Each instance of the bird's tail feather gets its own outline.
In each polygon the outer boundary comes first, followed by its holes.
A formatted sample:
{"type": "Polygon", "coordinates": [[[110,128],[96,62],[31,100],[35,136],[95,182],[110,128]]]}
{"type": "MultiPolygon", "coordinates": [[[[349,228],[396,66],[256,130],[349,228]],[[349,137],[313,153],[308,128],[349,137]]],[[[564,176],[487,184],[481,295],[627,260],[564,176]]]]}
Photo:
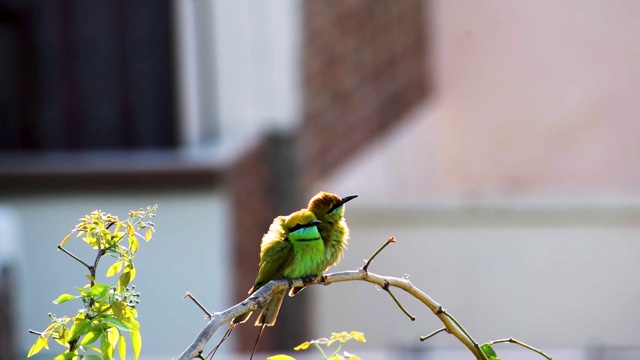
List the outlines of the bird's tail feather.
{"type": "Polygon", "coordinates": [[[265,326],[272,326],[274,325],[285,295],[287,290],[288,289],[284,288],[275,293],[272,298],[262,311],[255,324],[257,326],[267,325],[265,326]]]}
{"type": "Polygon", "coordinates": [[[252,312],[247,312],[247,313],[240,315],[233,319],[231,323],[235,325],[236,324],[243,323],[248,320],[248,319],[252,314],[252,312]]]}

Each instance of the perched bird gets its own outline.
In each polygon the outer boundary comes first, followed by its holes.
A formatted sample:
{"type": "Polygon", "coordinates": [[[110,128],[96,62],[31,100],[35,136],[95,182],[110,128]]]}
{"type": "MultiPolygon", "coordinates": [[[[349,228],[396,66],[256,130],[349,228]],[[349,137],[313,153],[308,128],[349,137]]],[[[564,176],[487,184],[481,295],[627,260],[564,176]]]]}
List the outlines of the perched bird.
{"type": "MultiPolygon", "coordinates": [[[[359,195],[352,195],[341,198],[336,194],[325,192],[319,192],[309,201],[307,209],[313,213],[320,222],[317,226],[323,241],[325,254],[323,271],[338,263],[343,254],[349,239],[349,231],[344,217],[345,203],[357,197],[359,195]]],[[[305,287],[295,287],[290,290],[289,296],[293,296],[305,287]]]]}
{"type": "MultiPolygon", "coordinates": [[[[311,199],[307,209],[302,209],[287,216],[279,216],[275,218],[268,231],[262,238],[260,257],[260,267],[258,275],[248,294],[252,294],[271,280],[287,278],[291,279],[323,276],[323,271],[337,263],[344,251],[349,237],[349,231],[343,216],[345,203],[357,197],[353,195],[342,198],[332,193],[320,192],[311,199]]],[[[261,327],[258,340],[265,325],[270,326],[274,324],[283,300],[286,288],[272,297],[269,303],[265,305],[255,324],[261,327]]],[[[212,353],[228,338],[235,325],[245,322],[252,314],[247,313],[235,318],[220,342],[214,349],[212,353]]],[[[291,288],[291,297],[304,288],[291,288]]]]}
{"type": "MultiPolygon", "coordinates": [[[[294,279],[321,276],[325,267],[325,248],[317,226],[322,222],[318,221],[313,213],[305,208],[286,216],[279,216],[275,218],[268,231],[262,238],[260,256],[259,271],[253,286],[249,291],[250,295],[272,280],[283,279],[294,279]]],[[[278,291],[262,309],[254,325],[261,327],[258,337],[254,346],[254,352],[261,334],[265,326],[271,326],[275,324],[277,316],[286,292],[286,288],[278,291]]],[[[215,352],[220,345],[230,334],[235,325],[244,322],[251,316],[250,312],[234,318],[227,332],[214,351],[215,352]]]]}
{"type": "Polygon", "coordinates": [[[345,204],[359,195],[352,195],[341,198],[336,194],[325,192],[319,192],[309,201],[307,209],[310,210],[321,223],[317,225],[325,246],[325,270],[339,262],[340,258],[343,254],[349,239],[349,230],[344,218],[345,204]]]}
{"type": "MultiPolygon", "coordinates": [[[[260,257],[260,270],[253,286],[249,291],[250,295],[270,281],[277,279],[292,279],[321,276],[325,267],[325,247],[318,228],[321,223],[312,212],[306,209],[302,209],[286,217],[280,216],[275,219],[262,239],[260,257]]],[[[272,298],[262,311],[256,322],[256,326],[264,324],[270,327],[274,324],[286,290],[283,289],[272,298]]],[[[247,320],[235,318],[235,323],[247,320]]]]}

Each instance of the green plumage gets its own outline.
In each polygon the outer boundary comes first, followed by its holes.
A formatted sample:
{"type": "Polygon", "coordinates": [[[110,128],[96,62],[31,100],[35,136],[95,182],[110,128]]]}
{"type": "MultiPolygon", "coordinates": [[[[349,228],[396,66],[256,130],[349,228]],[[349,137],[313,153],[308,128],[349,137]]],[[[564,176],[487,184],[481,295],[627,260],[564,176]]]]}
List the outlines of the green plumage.
{"type": "Polygon", "coordinates": [[[338,263],[348,243],[349,235],[349,231],[344,217],[345,203],[357,197],[357,195],[353,195],[342,198],[335,194],[326,192],[319,192],[309,201],[308,208],[321,222],[318,226],[319,231],[323,239],[325,246],[325,270],[338,263]]]}
{"type": "MultiPolygon", "coordinates": [[[[326,264],[325,247],[318,229],[319,222],[311,211],[303,209],[286,216],[280,216],[275,218],[268,231],[262,238],[260,256],[259,271],[253,286],[249,291],[249,295],[270,281],[278,279],[293,279],[311,276],[321,276],[326,264]]],[[[266,304],[256,322],[256,326],[265,325],[272,326],[275,322],[286,291],[286,289],[282,289],[266,304]]],[[[251,313],[234,318],[234,324],[246,321],[251,313]]]]}

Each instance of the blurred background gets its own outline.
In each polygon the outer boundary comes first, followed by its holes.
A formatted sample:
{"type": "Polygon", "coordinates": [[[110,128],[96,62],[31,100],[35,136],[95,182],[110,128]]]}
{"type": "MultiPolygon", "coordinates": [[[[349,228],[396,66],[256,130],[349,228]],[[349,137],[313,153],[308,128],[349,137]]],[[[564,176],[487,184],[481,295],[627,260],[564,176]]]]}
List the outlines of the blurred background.
{"type": "MultiPolygon", "coordinates": [[[[640,41],[640,3],[633,1],[421,1],[347,0],[343,1],[249,0],[1,0],[0,11],[0,359],[22,359],[35,339],[27,329],[42,330],[48,325],[47,313],[72,314],[79,304],[52,305],[52,299],[85,283],[85,269],[55,248],[82,216],[98,208],[125,217],[128,210],[159,204],[154,240],[141,246],[136,265],[144,359],[165,359],[179,355],[205,324],[202,312],[181,297],[189,290],[212,311],[223,310],[243,299],[256,276],[260,238],[274,217],[302,208],[318,190],[361,195],[346,207],[352,237],[345,258],[334,270],[356,269],[391,235],[399,242],[384,250],[369,270],[391,276],[411,275],[411,281],[450,311],[479,342],[512,336],[562,359],[636,359],[640,357],[640,279],[640,41]]],[[[418,338],[442,326],[428,310],[399,290],[394,293],[419,320],[410,322],[383,291],[363,282],[310,288],[285,303],[276,326],[266,330],[259,347],[263,355],[288,351],[303,341],[340,331],[361,330],[369,341],[363,346],[349,344],[347,350],[367,359],[468,359],[472,356],[451,336],[442,334],[421,343],[418,338]]],[[[258,329],[240,326],[221,350],[222,359],[250,351],[258,329]]],[[[541,358],[508,344],[495,346],[500,358],[541,358]]],[[[78,239],[68,247],[80,257],[91,257],[78,239]]],[[[53,350],[37,355],[42,359],[53,357],[53,350]]]]}

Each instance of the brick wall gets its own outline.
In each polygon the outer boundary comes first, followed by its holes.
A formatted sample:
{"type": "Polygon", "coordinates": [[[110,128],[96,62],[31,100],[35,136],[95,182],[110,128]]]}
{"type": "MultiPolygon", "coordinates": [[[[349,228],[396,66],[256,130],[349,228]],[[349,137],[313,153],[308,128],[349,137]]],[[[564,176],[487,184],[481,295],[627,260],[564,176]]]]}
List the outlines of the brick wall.
{"type": "MultiPolygon", "coordinates": [[[[302,207],[307,203],[299,198],[299,184],[295,159],[296,153],[294,148],[295,144],[291,135],[273,133],[266,136],[235,163],[230,168],[227,175],[227,185],[231,195],[231,205],[233,222],[235,293],[235,303],[247,298],[247,290],[252,286],[258,271],[260,242],[262,237],[275,217],[279,215],[287,214],[302,207]]],[[[282,307],[286,309],[280,312],[275,326],[264,331],[259,347],[259,351],[287,350],[291,348],[290,338],[307,338],[309,324],[303,321],[308,305],[308,298],[301,294],[292,301],[286,299],[282,307]]],[[[233,335],[238,344],[238,349],[246,352],[251,351],[259,328],[253,326],[255,315],[245,324],[237,327],[233,335]]]]}
{"type": "MultiPolygon", "coordinates": [[[[304,206],[308,199],[301,199],[300,195],[313,180],[331,170],[374,138],[399,121],[402,115],[426,95],[423,4],[420,0],[385,1],[381,0],[349,0],[324,2],[303,1],[303,64],[304,112],[301,126],[293,136],[270,134],[236,162],[228,171],[227,182],[232,198],[235,275],[236,279],[235,300],[240,301],[246,297],[258,270],[260,240],[275,216],[289,213],[304,206]]],[[[265,330],[258,351],[290,350],[293,345],[290,339],[307,340],[310,323],[300,319],[307,319],[309,300],[304,291],[292,301],[286,300],[275,327],[265,330]]],[[[237,327],[234,333],[241,351],[251,351],[257,332],[252,319],[245,325],[237,327]]]]}
{"type": "Polygon", "coordinates": [[[387,1],[383,0],[347,0],[330,2],[308,1],[303,2],[304,29],[302,78],[304,91],[304,107],[303,122],[299,132],[301,159],[305,167],[303,174],[303,184],[308,185],[311,181],[335,168],[340,161],[356,152],[369,141],[382,133],[399,120],[404,113],[423,98],[427,94],[425,43],[424,4],[422,0],[387,1]]]}

